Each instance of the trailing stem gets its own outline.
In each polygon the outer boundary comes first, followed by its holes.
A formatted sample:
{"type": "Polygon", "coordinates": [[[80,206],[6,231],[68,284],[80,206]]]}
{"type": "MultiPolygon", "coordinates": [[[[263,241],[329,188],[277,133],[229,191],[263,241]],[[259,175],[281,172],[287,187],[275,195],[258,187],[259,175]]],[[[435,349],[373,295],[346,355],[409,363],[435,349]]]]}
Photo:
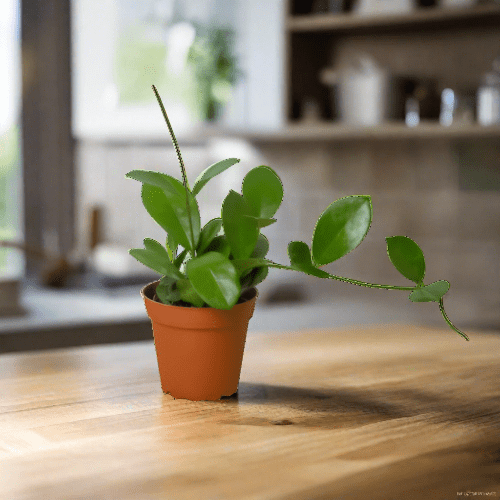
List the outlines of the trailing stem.
{"type": "Polygon", "coordinates": [[[453,324],[448,318],[444,309],[443,299],[442,296],[439,302],[439,307],[442,315],[447,324],[457,333],[462,336],[465,340],[469,341],[469,339],[466,334],[461,331],[456,327],[453,324]]]}
{"type": "MultiPolygon", "coordinates": [[[[335,279],[341,281],[362,286],[373,288],[392,290],[403,290],[412,291],[419,287],[404,287],[396,286],[384,285],[369,283],[342,277],[331,275],[331,279],[335,279]]],[[[452,329],[466,340],[469,341],[469,339],[466,334],[459,330],[449,319],[445,311],[442,296],[439,301],[439,308],[442,315],[444,319],[451,329],[452,329]]]]}
{"type": "MultiPolygon", "coordinates": [[[[419,287],[404,287],[396,286],[384,285],[369,283],[342,277],[330,275],[330,279],[334,279],[345,282],[362,286],[373,288],[392,290],[403,290],[412,291],[419,287]]],[[[467,335],[457,328],[449,319],[445,311],[442,296],[439,301],[439,308],[442,315],[444,319],[450,328],[460,335],[466,340],[469,341],[467,335]]]]}
{"type": "Polygon", "coordinates": [[[406,286],[396,286],[376,284],[364,282],[352,279],[342,277],[333,275],[330,275],[330,279],[334,279],[348,283],[366,287],[373,288],[392,290],[400,290],[413,291],[417,287],[411,286],[412,287],[406,286]]]}
{"type": "MultiPolygon", "coordinates": [[[[419,287],[403,287],[384,285],[368,283],[363,282],[346,278],[331,275],[332,279],[336,279],[345,282],[362,286],[373,288],[392,290],[405,290],[412,291],[419,287]]],[[[456,327],[449,319],[445,311],[444,307],[443,298],[441,297],[439,301],[439,308],[442,315],[444,319],[451,329],[460,335],[466,340],[469,341],[469,339],[467,335],[456,327]]]]}
{"type": "Polygon", "coordinates": [[[194,233],[192,224],[191,211],[189,201],[188,193],[190,190],[188,183],[187,176],[180,150],[176,137],[160,96],[154,84],[152,88],[159,104],[166,123],[177,155],[180,166],[183,179],[183,184],[185,188],[186,192],[186,207],[188,215],[190,228],[191,237],[191,241],[193,248],[192,254],[194,258],[195,252],[195,248],[194,233]]]}
{"type": "MultiPolygon", "coordinates": [[[[365,287],[390,290],[394,290],[413,291],[419,288],[419,286],[395,286],[369,283],[352,279],[329,274],[325,272],[326,276],[321,276],[321,277],[340,281],[365,287]]],[[[442,296],[439,301],[439,305],[440,311],[444,319],[450,328],[460,335],[466,340],[470,341],[466,334],[459,330],[449,319],[444,309],[442,296]]],[[[266,266],[271,267],[289,270],[305,272],[309,274],[305,271],[289,266],[282,265],[268,260],[266,266]]]]}

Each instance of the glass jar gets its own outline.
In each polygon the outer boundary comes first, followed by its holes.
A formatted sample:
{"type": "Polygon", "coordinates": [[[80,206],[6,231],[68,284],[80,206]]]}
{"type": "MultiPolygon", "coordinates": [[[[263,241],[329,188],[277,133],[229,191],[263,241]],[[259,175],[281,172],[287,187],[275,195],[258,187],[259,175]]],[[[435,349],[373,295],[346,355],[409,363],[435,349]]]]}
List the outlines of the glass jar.
{"type": "Polygon", "coordinates": [[[478,103],[477,114],[478,122],[482,125],[486,126],[500,123],[500,58],[496,58],[493,64],[493,70],[484,75],[482,83],[477,92],[477,99],[478,103]]]}

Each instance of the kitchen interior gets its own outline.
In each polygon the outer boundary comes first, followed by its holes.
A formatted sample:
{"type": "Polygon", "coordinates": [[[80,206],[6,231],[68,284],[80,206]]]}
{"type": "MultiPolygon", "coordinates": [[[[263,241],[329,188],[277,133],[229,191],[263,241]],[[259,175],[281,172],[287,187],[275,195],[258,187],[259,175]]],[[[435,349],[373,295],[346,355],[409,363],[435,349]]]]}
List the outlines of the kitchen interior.
{"type": "MultiPolygon", "coordinates": [[[[271,2],[235,2],[234,14],[242,33],[235,46],[242,72],[229,83],[230,97],[219,101],[196,122],[187,122],[182,111],[172,114],[189,177],[194,180],[205,167],[230,156],[242,159],[238,166],[222,174],[199,198],[203,224],[219,214],[221,203],[229,189],[239,190],[245,173],[257,165],[271,165],[284,183],[284,198],[273,225],[263,231],[271,243],[268,259],[288,265],[287,242],[294,240],[310,242],[316,221],[326,207],[338,198],[354,194],[370,194],[373,202],[373,224],[366,238],[352,253],[324,268],[332,274],[375,283],[406,285],[387,257],[385,237],[405,234],[420,244],[426,258],[426,283],[446,278],[452,284],[445,300],[448,314],[459,328],[498,330],[500,323],[500,23],[500,1],[457,0],[275,0],[271,2]]],[[[56,208],[49,209],[38,241],[25,239],[35,250],[3,249],[18,266],[17,275],[0,274],[0,352],[69,345],[151,339],[150,328],[138,287],[158,278],[127,254],[129,248],[140,247],[145,236],[164,241],[164,232],[151,220],[141,203],[139,187],[124,175],[132,169],[157,170],[179,177],[175,153],[153,98],[121,103],[128,89],[89,80],[93,73],[112,83],[115,74],[101,65],[113,54],[105,35],[86,46],[84,27],[72,39],[72,161],[74,166],[73,239],[66,240],[56,208]],[[65,257],[48,261],[32,258],[36,251],[65,257]],[[97,69],[80,78],[84,66],[94,63],[97,69]],[[101,57],[96,59],[94,43],[102,43],[101,57]],[[102,100],[90,105],[93,95],[102,100]]],[[[437,326],[443,322],[436,303],[411,304],[406,292],[374,290],[274,269],[260,286],[256,312],[248,328],[251,332],[373,324],[406,323],[437,326]]],[[[153,64],[148,68],[137,61],[128,74],[149,86],[164,74],[153,64]]],[[[178,20],[168,10],[180,2],[152,1],[168,32],[178,20]]],[[[72,26],[87,26],[78,15],[91,17],[92,8],[72,1],[72,26]]],[[[23,64],[29,65],[29,52],[23,52],[23,64]]]]}

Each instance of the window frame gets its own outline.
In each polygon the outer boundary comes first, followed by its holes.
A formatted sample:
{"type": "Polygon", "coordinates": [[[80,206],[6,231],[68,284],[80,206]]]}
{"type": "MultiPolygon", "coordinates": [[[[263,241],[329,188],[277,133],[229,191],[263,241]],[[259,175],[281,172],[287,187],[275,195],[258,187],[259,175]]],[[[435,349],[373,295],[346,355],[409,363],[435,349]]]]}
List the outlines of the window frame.
{"type": "MultiPolygon", "coordinates": [[[[21,0],[22,91],[22,148],[24,211],[24,227],[25,243],[31,247],[45,248],[47,240],[51,238],[55,243],[54,250],[66,256],[72,250],[75,239],[75,141],[71,129],[71,25],[70,2],[63,0],[21,0]]],[[[40,270],[41,263],[26,255],[26,271],[28,275],[40,270]]]]}

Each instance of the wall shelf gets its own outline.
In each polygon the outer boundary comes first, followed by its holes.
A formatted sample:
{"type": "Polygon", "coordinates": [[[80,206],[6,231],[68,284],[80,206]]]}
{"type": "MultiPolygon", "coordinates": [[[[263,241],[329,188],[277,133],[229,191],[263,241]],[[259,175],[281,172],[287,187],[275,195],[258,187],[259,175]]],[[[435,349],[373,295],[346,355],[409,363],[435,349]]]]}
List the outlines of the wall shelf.
{"type": "Polygon", "coordinates": [[[443,9],[435,8],[419,9],[410,14],[379,15],[375,16],[352,14],[314,14],[287,17],[286,27],[288,31],[296,33],[325,31],[342,33],[371,30],[382,28],[397,28],[411,26],[415,28],[422,27],[436,27],[444,25],[468,23],[476,21],[485,21],[492,22],[500,19],[500,6],[494,5],[485,5],[472,8],[443,9]]]}
{"type": "MultiPolygon", "coordinates": [[[[284,85],[286,96],[284,105],[286,130],[272,136],[277,140],[317,140],[463,138],[472,137],[499,138],[499,127],[482,127],[477,124],[444,128],[434,121],[439,114],[439,95],[444,88],[455,89],[459,96],[466,96],[469,108],[477,106],[474,97],[485,73],[491,71],[492,63],[498,55],[498,42],[500,38],[500,3],[488,4],[467,8],[421,8],[407,14],[360,15],[356,13],[334,14],[310,14],[312,3],[306,0],[289,0],[285,22],[286,74],[284,85]],[[395,97],[392,109],[388,109],[386,115],[396,122],[361,129],[340,125],[339,100],[342,96],[342,86],[329,87],[320,82],[320,72],[326,68],[347,68],[360,56],[371,58],[390,75],[395,77],[390,90],[395,97]],[[422,105],[422,126],[407,128],[403,121],[405,100],[413,94],[402,83],[407,80],[421,84],[427,92],[433,92],[433,102],[422,105]],[[311,102],[315,104],[317,115],[325,122],[312,126],[303,124],[304,110],[311,102]]],[[[270,135],[262,136],[268,142],[270,135]]],[[[477,109],[471,109],[473,116],[477,109]]]]}
{"type": "Polygon", "coordinates": [[[469,125],[444,127],[436,123],[423,123],[413,127],[408,127],[404,124],[398,123],[387,123],[371,127],[357,127],[328,123],[324,124],[295,124],[284,127],[281,131],[251,132],[229,130],[224,132],[220,131],[219,136],[236,136],[255,143],[265,143],[327,141],[335,142],[340,141],[368,140],[407,139],[421,140],[442,139],[498,138],[500,141],[500,125],[484,127],[474,124],[469,125]]]}

